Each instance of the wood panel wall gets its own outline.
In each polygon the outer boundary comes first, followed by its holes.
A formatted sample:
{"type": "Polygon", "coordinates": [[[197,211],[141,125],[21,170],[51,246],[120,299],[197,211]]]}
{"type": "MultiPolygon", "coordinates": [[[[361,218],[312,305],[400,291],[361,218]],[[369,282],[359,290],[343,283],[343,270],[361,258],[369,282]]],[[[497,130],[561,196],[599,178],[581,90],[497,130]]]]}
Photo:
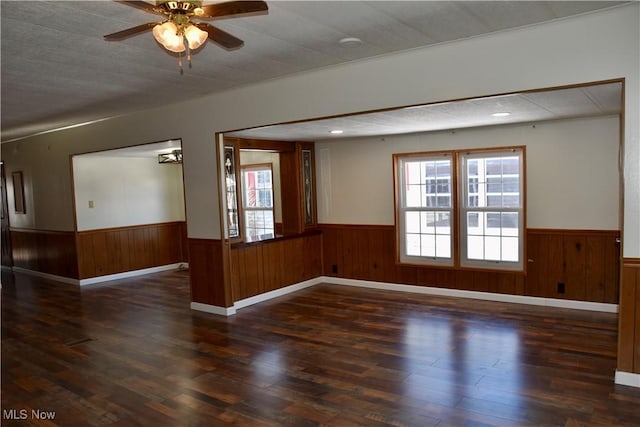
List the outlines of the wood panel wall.
{"type": "Polygon", "coordinates": [[[236,244],[232,246],[230,256],[232,293],[234,301],[243,299],[274,290],[320,276],[322,272],[322,264],[321,260],[322,252],[322,237],[319,232],[310,232],[299,235],[278,239],[248,244],[236,244]]]}
{"type": "Polygon", "coordinates": [[[174,222],[85,231],[77,233],[78,262],[79,278],[81,279],[101,276],[189,261],[186,240],[186,222],[174,222]]]}
{"type": "Polygon", "coordinates": [[[640,374],[640,258],[633,259],[624,259],[623,264],[623,273],[620,295],[619,315],[618,364],[617,369],[621,371],[640,374]]]}
{"type": "Polygon", "coordinates": [[[325,225],[319,225],[323,233],[323,259],[324,275],[344,278],[437,287],[522,295],[524,290],[524,282],[522,274],[509,272],[489,272],[415,266],[400,266],[395,263],[395,232],[393,226],[366,225],[325,225]]]}
{"type": "Polygon", "coordinates": [[[233,303],[229,290],[225,289],[223,257],[223,244],[221,240],[215,239],[200,239],[188,238],[189,258],[189,267],[191,290],[191,301],[221,307],[230,307],[233,303]]]}
{"type": "Polygon", "coordinates": [[[13,252],[13,266],[43,273],[75,279],[79,279],[75,233],[73,232],[18,229],[10,229],[13,252]]]}
{"type": "Polygon", "coordinates": [[[302,209],[301,176],[300,158],[297,151],[280,153],[280,166],[281,206],[283,229],[283,234],[287,235],[301,233],[304,228],[302,209]]]}
{"type": "Polygon", "coordinates": [[[618,303],[619,249],[616,243],[618,231],[527,230],[527,258],[534,262],[527,262],[528,274],[508,272],[490,272],[416,266],[401,266],[395,264],[395,232],[393,226],[366,225],[320,225],[323,234],[323,274],[329,276],[386,282],[520,295],[573,299],[585,301],[618,303]],[[565,294],[558,293],[557,282],[565,283],[565,294]]]}
{"type": "Polygon", "coordinates": [[[609,303],[618,303],[620,268],[620,248],[617,240],[620,236],[619,231],[577,230],[551,230],[529,229],[527,233],[527,256],[528,260],[527,295],[609,303]],[[558,283],[564,283],[565,289],[564,294],[558,292],[558,283]]]}

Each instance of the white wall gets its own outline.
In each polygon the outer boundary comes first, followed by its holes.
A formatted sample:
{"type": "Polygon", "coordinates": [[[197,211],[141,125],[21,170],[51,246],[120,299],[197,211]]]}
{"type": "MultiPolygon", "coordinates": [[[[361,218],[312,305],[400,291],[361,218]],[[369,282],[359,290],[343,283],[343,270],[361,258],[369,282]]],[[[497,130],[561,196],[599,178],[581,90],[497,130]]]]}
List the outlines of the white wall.
{"type": "Polygon", "coordinates": [[[184,221],[185,214],[182,168],[177,164],[159,164],[156,158],[138,158],[95,156],[81,156],[73,157],[73,169],[77,222],[78,231],[177,221],[184,221]],[[93,207],[88,206],[91,200],[93,207]]]}
{"type": "Polygon", "coordinates": [[[69,154],[83,153],[178,138],[182,140],[187,211],[188,235],[195,238],[220,238],[218,199],[217,155],[214,146],[215,133],[275,123],[393,107],[450,100],[621,78],[625,79],[624,166],[625,217],[623,257],[640,257],[640,6],[638,2],[604,11],[558,21],[375,58],[273,80],[178,104],[6,144],[1,147],[9,177],[13,170],[23,170],[33,198],[27,201],[35,207],[19,220],[12,214],[12,226],[56,230],[73,230],[73,222],[69,154]],[[179,122],[162,119],[174,115],[182,117],[179,122]]]}
{"type": "Polygon", "coordinates": [[[392,153],[401,153],[526,145],[527,207],[527,227],[532,228],[615,230],[619,228],[619,117],[609,117],[578,119],[531,124],[458,130],[454,132],[437,132],[320,142],[316,144],[316,171],[318,182],[318,215],[320,223],[359,224],[376,224],[393,225],[394,219],[392,153]]]}

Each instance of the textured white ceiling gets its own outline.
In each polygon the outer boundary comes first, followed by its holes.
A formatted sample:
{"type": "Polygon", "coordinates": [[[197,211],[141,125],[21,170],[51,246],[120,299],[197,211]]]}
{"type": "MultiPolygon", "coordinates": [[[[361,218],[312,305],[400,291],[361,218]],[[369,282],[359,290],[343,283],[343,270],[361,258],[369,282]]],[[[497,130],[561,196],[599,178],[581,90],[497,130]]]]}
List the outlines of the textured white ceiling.
{"type": "MultiPolygon", "coordinates": [[[[239,50],[227,51],[209,42],[194,55],[192,68],[180,75],[176,58],[159,47],[149,32],[118,42],[105,42],[102,36],[156,19],[154,15],[111,1],[1,1],[1,121],[3,141],[53,129],[145,109],[169,102],[177,102],[242,85],[302,71],[402,50],[470,37],[616,6],[625,2],[593,1],[548,2],[506,1],[489,2],[481,1],[456,2],[444,1],[333,1],[268,1],[269,14],[214,20],[213,24],[245,41],[245,46],[239,50]],[[359,46],[345,47],[337,42],[344,37],[358,37],[364,42],[359,46]]],[[[447,112],[432,110],[431,114],[447,116],[447,112]]],[[[528,99],[517,98],[517,102],[532,102],[528,99]]],[[[462,105],[450,108],[469,108],[462,105]]]]}
{"type": "Polygon", "coordinates": [[[462,128],[554,120],[570,118],[619,114],[621,110],[622,83],[612,83],[555,90],[522,93],[412,107],[298,123],[282,124],[226,133],[227,136],[262,139],[312,141],[368,136],[388,135],[462,128]],[[511,115],[504,117],[494,117],[492,113],[507,112],[511,115]],[[342,134],[334,136],[329,132],[336,129],[343,130],[342,134]]]}

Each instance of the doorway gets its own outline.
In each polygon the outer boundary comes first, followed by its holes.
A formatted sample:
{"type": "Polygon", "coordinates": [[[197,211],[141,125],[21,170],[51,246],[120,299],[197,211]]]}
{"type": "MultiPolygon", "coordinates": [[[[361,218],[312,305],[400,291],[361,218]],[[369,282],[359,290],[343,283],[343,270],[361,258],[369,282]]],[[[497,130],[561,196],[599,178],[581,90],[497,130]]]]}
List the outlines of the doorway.
{"type": "Polygon", "coordinates": [[[0,208],[1,224],[1,263],[2,267],[12,268],[13,266],[12,246],[11,239],[9,214],[6,181],[5,163],[0,162],[1,186],[1,204],[0,208]]]}
{"type": "Polygon", "coordinates": [[[73,184],[79,276],[82,284],[96,283],[116,274],[132,275],[178,268],[188,262],[186,247],[186,228],[181,141],[176,139],[124,148],[93,153],[77,154],[72,157],[73,184]]]}

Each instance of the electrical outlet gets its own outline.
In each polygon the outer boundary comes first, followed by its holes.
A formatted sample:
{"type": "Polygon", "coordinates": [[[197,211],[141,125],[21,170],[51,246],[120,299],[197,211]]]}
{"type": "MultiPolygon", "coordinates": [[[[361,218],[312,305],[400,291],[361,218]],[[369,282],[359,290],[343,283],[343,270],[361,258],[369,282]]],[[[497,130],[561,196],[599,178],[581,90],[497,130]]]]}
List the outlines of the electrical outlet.
{"type": "Polygon", "coordinates": [[[557,285],[557,292],[560,294],[564,294],[565,292],[565,283],[561,282],[558,282],[557,285]]]}
{"type": "Polygon", "coordinates": [[[93,200],[89,200],[88,203],[88,207],[90,208],[94,208],[94,202],[93,200]]]}

